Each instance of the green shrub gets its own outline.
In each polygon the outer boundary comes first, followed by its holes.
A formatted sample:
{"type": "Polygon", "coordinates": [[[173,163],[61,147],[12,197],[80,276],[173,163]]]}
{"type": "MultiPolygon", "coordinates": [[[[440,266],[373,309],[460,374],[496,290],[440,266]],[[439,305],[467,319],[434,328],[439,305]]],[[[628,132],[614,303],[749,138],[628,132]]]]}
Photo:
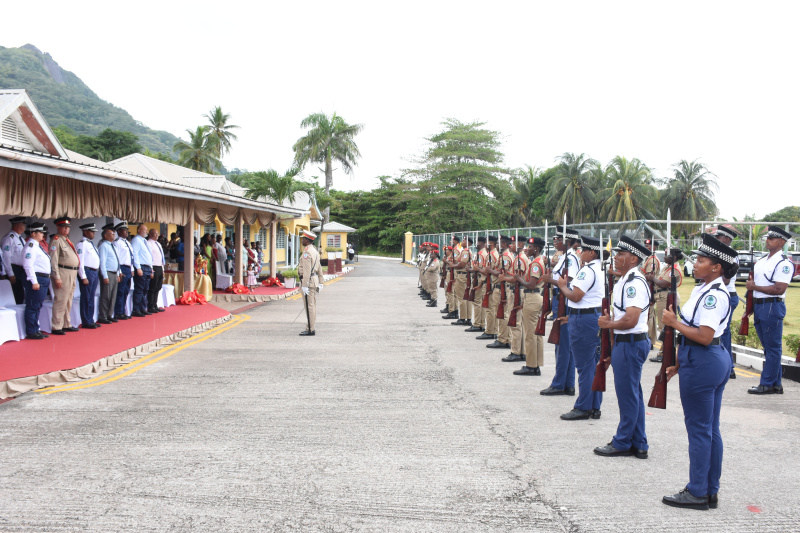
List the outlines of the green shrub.
{"type": "Polygon", "coordinates": [[[797,354],[800,347],[800,335],[796,334],[788,334],[783,337],[787,348],[789,352],[787,355],[793,356],[793,355],[797,354]]]}
{"type": "Polygon", "coordinates": [[[745,346],[756,349],[763,349],[763,346],[757,335],[755,327],[751,318],[748,334],[747,336],[738,335],[741,324],[741,320],[733,321],[731,324],[731,329],[732,343],[745,346]]]}
{"type": "Polygon", "coordinates": [[[297,269],[288,269],[281,271],[281,275],[282,274],[284,278],[296,278],[298,277],[298,273],[297,269]]]}

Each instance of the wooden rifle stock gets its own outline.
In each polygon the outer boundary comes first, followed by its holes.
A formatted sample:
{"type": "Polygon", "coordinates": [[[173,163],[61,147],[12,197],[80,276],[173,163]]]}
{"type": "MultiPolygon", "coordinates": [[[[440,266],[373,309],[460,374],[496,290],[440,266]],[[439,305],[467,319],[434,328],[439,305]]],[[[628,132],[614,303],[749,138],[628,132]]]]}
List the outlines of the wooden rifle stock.
{"type": "MultiPolygon", "coordinates": [[[[743,314],[739,331],[739,335],[746,336],[749,334],[749,319],[752,315],[754,311],[753,290],[746,290],[746,302],[744,314],[743,314]]],[[[754,278],[754,268],[752,268],[748,279],[752,281],[754,278]]]]}
{"type": "Polygon", "coordinates": [[[466,279],[465,291],[463,297],[463,299],[469,301],[470,299],[470,294],[472,290],[472,282],[471,284],[472,277],[469,272],[467,272],[466,279]]]}
{"type": "MultiPolygon", "coordinates": [[[[544,336],[547,321],[547,317],[552,310],[551,293],[551,283],[547,283],[542,286],[541,290],[543,291],[543,301],[541,310],[534,334],[538,336],[544,336]]],[[[545,274],[549,274],[551,272],[549,256],[546,256],[544,272],[545,274]]]]}
{"type": "MultiPolygon", "coordinates": [[[[611,336],[612,334],[611,329],[601,329],[601,349],[600,358],[596,366],[594,379],[590,390],[595,391],[606,392],[606,373],[611,361],[611,353],[612,349],[611,336]]],[[[602,301],[602,309],[604,313],[610,314],[610,295],[613,290],[614,279],[612,271],[608,269],[605,296],[602,301]]]]}
{"type": "Polygon", "coordinates": [[[479,285],[479,280],[478,273],[476,270],[473,275],[472,284],[471,291],[470,289],[468,300],[472,302],[475,298],[476,291],[479,285]]]}
{"type": "Polygon", "coordinates": [[[491,274],[487,274],[485,282],[486,289],[481,306],[483,308],[489,308],[489,300],[493,289],[491,281],[491,274]]]}
{"type": "Polygon", "coordinates": [[[514,297],[513,306],[509,316],[508,327],[517,327],[517,319],[518,311],[522,309],[521,300],[521,291],[519,282],[515,282],[514,287],[514,297]]]}
{"type": "Polygon", "coordinates": [[[450,278],[447,285],[446,292],[447,293],[452,293],[454,282],[454,277],[455,267],[451,266],[449,269],[450,278]]]}
{"type": "MultiPolygon", "coordinates": [[[[506,290],[506,286],[505,282],[501,281],[500,294],[500,300],[496,314],[496,318],[501,319],[505,319],[505,306],[507,299],[506,290]]],[[[504,274],[506,272],[503,270],[501,270],[501,274],[504,274]]]]}
{"type": "MultiPolygon", "coordinates": [[[[666,409],[667,389],[667,369],[671,366],[675,365],[676,352],[674,327],[664,326],[664,337],[662,341],[662,364],[660,370],[656,376],[654,385],[648,405],[648,407],[662,409],[666,409]]],[[[671,287],[667,297],[666,306],[674,311],[676,299],[677,287],[673,263],[673,268],[671,276],[671,287]]]]}
{"type": "Polygon", "coordinates": [[[548,340],[548,343],[556,345],[560,343],[560,335],[561,323],[558,319],[566,316],[566,298],[563,291],[559,291],[558,304],[558,314],[553,323],[548,340]]]}
{"type": "Polygon", "coordinates": [[[445,282],[447,275],[447,267],[446,265],[442,267],[441,273],[439,287],[441,288],[445,288],[445,282]]]}

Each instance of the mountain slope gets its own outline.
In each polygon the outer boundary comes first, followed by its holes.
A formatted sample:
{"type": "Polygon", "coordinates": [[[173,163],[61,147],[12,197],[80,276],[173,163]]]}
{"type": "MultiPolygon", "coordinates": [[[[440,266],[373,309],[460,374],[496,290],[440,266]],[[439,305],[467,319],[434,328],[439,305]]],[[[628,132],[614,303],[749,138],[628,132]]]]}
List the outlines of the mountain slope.
{"type": "Polygon", "coordinates": [[[129,113],[101,99],[73,73],[62,69],[49,54],[43,53],[34,46],[29,44],[19,48],[0,48],[0,89],[26,89],[51,127],[66,125],[77,134],[96,135],[107,128],[130,132],[138,136],[140,144],[156,152],[171,153],[177,137],[165,131],[152,130],[134,119],[129,113]]]}

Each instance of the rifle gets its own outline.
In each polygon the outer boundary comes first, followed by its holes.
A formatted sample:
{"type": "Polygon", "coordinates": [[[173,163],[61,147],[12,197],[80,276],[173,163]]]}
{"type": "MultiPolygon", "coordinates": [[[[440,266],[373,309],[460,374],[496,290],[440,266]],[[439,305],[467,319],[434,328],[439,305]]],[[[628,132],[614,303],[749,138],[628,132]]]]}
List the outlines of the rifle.
{"type": "MultiPolygon", "coordinates": [[[[601,329],[601,349],[600,358],[597,364],[591,390],[595,391],[606,392],[606,373],[611,360],[611,354],[612,346],[610,329],[601,329]]],[[[605,293],[602,302],[602,306],[603,314],[610,313],[610,294],[612,293],[614,283],[613,268],[606,269],[605,259],[603,257],[603,239],[601,231],[600,238],[600,242],[601,248],[600,252],[602,269],[605,280],[605,293]]]]}
{"type": "MultiPolygon", "coordinates": [[[[466,279],[465,291],[463,295],[463,299],[469,301],[471,300],[470,295],[472,291],[472,275],[471,277],[468,271],[466,279]]],[[[468,254],[467,267],[472,263],[471,252],[468,248],[468,254]]]]}
{"type": "MultiPolygon", "coordinates": [[[[496,316],[497,319],[505,319],[505,305],[507,301],[506,287],[506,283],[501,280],[500,295],[500,301],[497,309],[496,316]]],[[[501,276],[506,274],[505,269],[501,267],[501,276]]],[[[500,259],[502,265],[502,255],[500,259]]]]}
{"type": "MultiPolygon", "coordinates": [[[[454,281],[454,275],[455,267],[451,265],[448,270],[449,270],[450,278],[447,285],[446,292],[447,293],[452,293],[454,281]]],[[[455,251],[454,249],[452,257],[451,255],[451,261],[454,257],[455,251]]]]}
{"type": "MultiPolygon", "coordinates": [[[[667,369],[675,364],[676,351],[675,340],[675,333],[674,328],[665,325],[664,330],[664,337],[662,343],[662,352],[663,356],[661,368],[655,379],[654,385],[648,405],[648,407],[666,409],[667,387],[667,369]]],[[[677,279],[675,275],[675,267],[677,260],[670,246],[669,240],[671,235],[671,215],[668,209],[667,218],[667,222],[668,226],[667,231],[667,246],[669,251],[673,256],[673,262],[670,274],[670,287],[666,302],[667,308],[671,307],[674,312],[678,312],[675,308],[677,289],[677,279]]]]}
{"type": "Polygon", "coordinates": [[[447,268],[448,268],[445,261],[447,256],[446,254],[446,250],[444,250],[444,254],[445,256],[442,260],[442,267],[440,273],[440,279],[439,288],[445,288],[445,282],[447,275],[447,268]]]}
{"type": "MultiPolygon", "coordinates": [[[[754,298],[752,290],[747,290],[745,298],[746,299],[745,310],[741,320],[741,323],[739,331],[739,335],[746,336],[749,334],[749,317],[754,313],[754,298]]],[[[753,262],[748,280],[754,280],[754,270],[755,262],[753,249],[751,247],[750,256],[752,262],[753,262]]],[[[797,356],[800,357],[800,351],[797,356]]]]}
{"type": "MultiPolygon", "coordinates": [[[[490,308],[489,302],[490,296],[493,290],[491,279],[491,274],[487,272],[486,278],[484,282],[486,287],[485,292],[481,306],[483,308],[490,308]]],[[[487,255],[486,266],[488,269],[491,265],[491,252],[487,255]]]]}
{"type": "MultiPolygon", "coordinates": [[[[560,341],[560,335],[561,323],[559,319],[565,317],[567,312],[566,305],[566,298],[563,291],[559,291],[558,304],[558,314],[553,323],[547,343],[559,345],[560,341]]],[[[568,277],[568,272],[564,274],[564,268],[566,265],[567,257],[569,248],[567,244],[567,239],[566,212],[564,215],[563,236],[562,240],[565,248],[564,255],[564,263],[562,265],[560,276],[567,275],[568,277]]]]}
{"type": "MultiPolygon", "coordinates": [[[[535,335],[539,336],[543,336],[545,332],[547,317],[552,310],[551,297],[551,287],[550,283],[546,283],[542,288],[543,292],[543,302],[541,312],[535,330],[535,335]]],[[[549,252],[547,251],[548,241],[548,225],[546,220],[545,223],[545,246],[546,258],[544,264],[543,274],[547,274],[551,272],[550,265],[549,252]]]]}
{"type": "MultiPolygon", "coordinates": [[[[519,282],[515,280],[513,292],[514,295],[513,306],[508,319],[508,327],[517,327],[517,315],[519,310],[522,309],[521,300],[521,290],[519,282]]],[[[520,274],[520,265],[519,254],[524,253],[519,250],[516,260],[516,268],[513,270],[518,274],[520,274]]]]}

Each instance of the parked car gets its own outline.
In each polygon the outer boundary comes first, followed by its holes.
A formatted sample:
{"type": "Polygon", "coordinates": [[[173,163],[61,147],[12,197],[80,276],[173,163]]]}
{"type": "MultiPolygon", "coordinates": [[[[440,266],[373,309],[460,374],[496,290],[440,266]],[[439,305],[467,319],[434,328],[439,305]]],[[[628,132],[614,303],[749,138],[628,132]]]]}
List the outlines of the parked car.
{"type": "Polygon", "coordinates": [[[739,281],[746,281],[749,277],[751,271],[754,265],[764,254],[763,252],[755,251],[751,254],[750,250],[737,250],[739,261],[739,268],[736,280],[739,281]]]}
{"type": "Polygon", "coordinates": [[[789,252],[787,255],[789,260],[793,263],[795,268],[794,275],[791,281],[800,281],[800,252],[789,252]]]}

